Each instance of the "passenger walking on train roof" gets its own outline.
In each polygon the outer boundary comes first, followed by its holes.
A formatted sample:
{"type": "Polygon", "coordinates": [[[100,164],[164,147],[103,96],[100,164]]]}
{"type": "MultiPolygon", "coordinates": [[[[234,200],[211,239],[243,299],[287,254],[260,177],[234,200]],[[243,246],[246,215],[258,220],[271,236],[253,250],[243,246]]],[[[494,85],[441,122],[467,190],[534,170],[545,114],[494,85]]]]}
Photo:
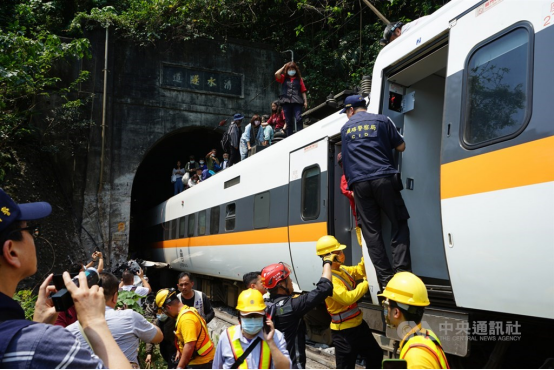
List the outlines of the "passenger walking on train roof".
{"type": "Polygon", "coordinates": [[[274,328],[274,324],[265,314],[266,305],[261,293],[254,289],[246,289],[239,296],[236,308],[239,313],[239,324],[228,328],[221,333],[213,363],[213,369],[229,369],[233,368],[248,369],[290,369],[292,364],[286,346],[284,335],[278,330],[274,328]]]}
{"type": "Polygon", "coordinates": [[[408,369],[450,369],[439,338],[432,330],[422,327],[422,319],[425,309],[430,303],[426,286],[419,277],[409,272],[399,272],[390,280],[381,296],[385,298],[382,302],[385,320],[388,327],[397,328],[407,324],[410,329],[408,332],[405,326],[399,336],[403,338],[399,346],[400,358],[406,360],[408,369]]]}
{"type": "Polygon", "coordinates": [[[306,368],[306,352],[305,347],[306,325],[302,317],[316,307],[324,302],[326,298],[333,295],[333,286],[331,280],[331,265],[336,256],[330,253],[322,257],[323,263],[323,273],[315,289],[306,294],[293,296],[293,285],[290,275],[291,269],[283,262],[266,266],[261,273],[264,287],[269,290],[270,296],[267,303],[269,317],[274,321],[276,329],[284,333],[288,351],[293,364],[292,368],[306,368]]]}
{"type": "Polygon", "coordinates": [[[228,153],[224,153],[223,156],[223,161],[222,161],[220,166],[221,168],[221,170],[225,170],[229,165],[229,155],[228,153]]]}
{"type": "Polygon", "coordinates": [[[259,140],[261,119],[259,115],[255,114],[252,118],[249,124],[247,124],[241,137],[240,147],[241,159],[242,161],[249,156],[249,153],[252,147],[256,146],[259,140]]]}
{"type": "MultiPolygon", "coordinates": [[[[362,238],[361,231],[360,222],[357,216],[356,210],[356,206],[353,191],[349,190],[347,182],[345,175],[344,170],[341,179],[340,185],[341,193],[346,196],[349,201],[353,217],[356,224],[355,230],[358,242],[361,247],[362,245],[362,238]]],[[[340,151],[337,156],[337,163],[343,170],[342,162],[342,154],[340,151]]]]}
{"type": "Polygon", "coordinates": [[[130,368],[129,362],[113,338],[104,317],[105,307],[103,288],[96,285],[89,288],[84,271],[78,275],[79,287],[74,283],[66,271],[63,275],[64,283],[74,301],[76,310],[80,319],[83,332],[88,336],[94,354],[86,348],[82,348],[78,340],[64,328],[53,324],[58,316],[48,296],[56,290],[50,285],[54,274],[49,275],[39,287],[32,321],[25,319],[25,313],[21,306],[12,298],[16,293],[17,285],[24,279],[37,273],[37,258],[35,240],[40,234],[40,227],[35,222],[48,216],[52,211],[51,205],[45,202],[17,204],[0,187],[0,245],[2,249],[0,255],[0,334],[0,367],[5,368],[130,368]]]}
{"type": "Polygon", "coordinates": [[[193,155],[192,154],[189,158],[189,162],[185,165],[185,171],[187,171],[188,172],[190,177],[192,177],[192,175],[196,173],[196,169],[198,168],[198,165],[195,160],[195,156],[193,155]]]}
{"type": "Polygon", "coordinates": [[[262,118],[262,127],[263,133],[262,131],[263,136],[260,137],[264,139],[258,144],[262,148],[266,148],[271,145],[272,141],[273,141],[274,133],[273,127],[268,123],[268,117],[269,116],[265,115],[262,118]]]}
{"type": "MultiPolygon", "coordinates": [[[[118,299],[118,280],[112,273],[102,272],[99,276],[105,299],[105,318],[111,333],[117,344],[130,362],[133,369],[139,369],[138,355],[139,341],[150,343],[160,343],[163,338],[162,331],[156,326],[147,321],[142,315],[130,309],[119,310],[115,310],[118,299]]],[[[79,340],[82,348],[90,348],[87,341],[81,330],[79,322],[76,322],[65,328],[79,340]]]]}
{"type": "Polygon", "coordinates": [[[215,355],[215,347],[210,337],[208,328],[206,322],[196,309],[183,304],[177,296],[176,290],[172,288],[170,289],[160,289],[156,295],[155,301],[159,314],[165,313],[168,316],[176,319],[175,333],[179,350],[177,351],[178,361],[177,369],[191,368],[196,369],[210,369],[215,355]]]}
{"type": "Polygon", "coordinates": [[[230,149],[229,161],[228,165],[229,167],[241,161],[241,157],[239,147],[242,135],[241,124],[244,117],[242,114],[238,113],[234,115],[234,119],[229,128],[228,131],[230,138],[230,144],[229,151],[230,149]]]}
{"type": "Polygon", "coordinates": [[[244,275],[243,276],[243,280],[245,288],[246,289],[253,289],[257,290],[263,295],[267,293],[267,289],[264,286],[262,280],[261,273],[259,272],[251,272],[244,275]]]}
{"type": "Polygon", "coordinates": [[[208,323],[214,318],[215,314],[210,301],[203,292],[193,289],[194,285],[191,275],[187,272],[181,272],[178,278],[178,289],[180,293],[177,296],[184,305],[195,308],[198,312],[206,321],[208,323]]]}
{"type": "Polygon", "coordinates": [[[381,289],[383,289],[395,273],[401,271],[411,271],[410,240],[408,223],[409,215],[400,192],[403,187],[392,151],[404,152],[406,146],[404,140],[397,130],[391,119],[383,115],[367,113],[365,99],[358,95],[345,98],[345,107],[340,113],[346,113],[349,120],[341,129],[343,167],[349,189],[353,191],[357,212],[361,222],[363,236],[366,242],[370,258],[375,268],[381,289]],[[392,268],[387,255],[382,234],[381,210],[391,222],[392,268]]]}
{"type": "Polygon", "coordinates": [[[212,171],[217,172],[216,168],[215,170],[215,165],[220,165],[220,163],[217,157],[217,149],[214,148],[205,156],[206,160],[207,168],[212,171]]]}
{"type": "Polygon", "coordinates": [[[182,178],[185,173],[185,172],[184,168],[181,168],[181,162],[177,161],[176,167],[173,169],[172,173],[171,180],[174,185],[174,195],[178,194],[184,190],[182,179],[182,178]]]}
{"type": "Polygon", "coordinates": [[[428,16],[424,16],[406,24],[400,21],[393,23],[389,23],[385,28],[383,35],[383,39],[380,40],[381,45],[386,45],[393,41],[400,36],[408,31],[428,16]]]}
{"type": "Polygon", "coordinates": [[[347,247],[339,243],[335,237],[328,235],[320,238],[316,245],[316,255],[321,256],[327,256],[331,253],[336,256],[332,259],[332,279],[333,289],[332,296],[325,299],[326,306],[331,318],[330,326],[333,344],[335,348],[336,369],[355,369],[357,355],[362,356],[365,360],[366,368],[380,368],[383,355],[382,351],[371,332],[368,325],[363,319],[362,313],[357,303],[368,291],[368,284],[366,280],[364,258],[355,266],[343,266],[345,255],[342,251],[347,247]],[[355,281],[363,279],[359,284],[355,281]]]}
{"type": "Polygon", "coordinates": [[[287,126],[286,123],[284,111],[280,105],[278,99],[271,104],[271,115],[267,122],[274,128],[275,135],[280,132],[284,134],[287,126]]]}
{"type": "Polygon", "coordinates": [[[300,131],[303,127],[302,115],[302,107],[307,108],[307,102],[306,89],[299,69],[295,62],[289,62],[275,72],[275,77],[276,81],[282,84],[279,98],[279,102],[283,110],[285,115],[287,136],[291,136],[294,132],[295,123],[296,121],[296,132],[300,131]]]}

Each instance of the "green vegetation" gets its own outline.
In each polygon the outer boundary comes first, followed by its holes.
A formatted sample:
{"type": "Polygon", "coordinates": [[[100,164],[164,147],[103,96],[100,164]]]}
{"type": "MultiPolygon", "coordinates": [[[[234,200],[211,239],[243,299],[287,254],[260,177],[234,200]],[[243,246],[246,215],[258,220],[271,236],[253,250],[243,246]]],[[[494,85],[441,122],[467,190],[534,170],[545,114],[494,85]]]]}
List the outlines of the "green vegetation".
{"type": "Polygon", "coordinates": [[[118,295],[118,300],[115,308],[132,309],[140,314],[144,314],[144,310],[142,308],[139,304],[139,300],[144,297],[141,296],[132,291],[120,291],[118,295]]]}
{"type": "MultiPolygon", "coordinates": [[[[363,75],[371,75],[374,60],[380,50],[379,42],[384,25],[363,1],[331,0],[28,0],[11,0],[0,3],[0,184],[4,181],[7,173],[17,171],[18,143],[32,143],[42,150],[55,152],[67,146],[71,154],[84,144],[77,134],[92,124],[83,118],[80,110],[90,96],[76,93],[78,85],[88,77],[88,71],[82,71],[70,81],[62,81],[60,67],[78,59],[90,57],[90,46],[84,30],[110,26],[118,37],[129,39],[140,45],[154,44],[159,41],[184,41],[197,38],[212,38],[221,42],[221,51],[225,52],[227,40],[234,38],[273,45],[279,52],[290,49],[295,52],[295,61],[299,62],[308,90],[308,99],[311,107],[324,100],[330,92],[336,93],[359,84],[363,75]],[[48,111],[40,107],[41,99],[52,97],[48,111]]],[[[408,21],[433,12],[449,0],[369,0],[391,21],[408,21]]]]}
{"type": "Polygon", "coordinates": [[[34,315],[35,306],[38,296],[30,290],[20,290],[14,295],[13,299],[19,303],[23,309],[25,313],[25,318],[28,320],[32,320],[34,315]]]}

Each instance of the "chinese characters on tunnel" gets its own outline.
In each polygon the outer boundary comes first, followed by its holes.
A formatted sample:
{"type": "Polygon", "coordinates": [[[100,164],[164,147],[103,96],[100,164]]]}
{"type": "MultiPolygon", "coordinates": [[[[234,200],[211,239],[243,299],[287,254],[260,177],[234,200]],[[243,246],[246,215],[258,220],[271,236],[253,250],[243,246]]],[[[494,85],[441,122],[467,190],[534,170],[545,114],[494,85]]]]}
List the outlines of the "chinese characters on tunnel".
{"type": "Polygon", "coordinates": [[[200,92],[221,94],[237,96],[243,96],[243,75],[225,72],[194,69],[171,65],[163,65],[163,86],[167,87],[198,91],[200,92]]]}

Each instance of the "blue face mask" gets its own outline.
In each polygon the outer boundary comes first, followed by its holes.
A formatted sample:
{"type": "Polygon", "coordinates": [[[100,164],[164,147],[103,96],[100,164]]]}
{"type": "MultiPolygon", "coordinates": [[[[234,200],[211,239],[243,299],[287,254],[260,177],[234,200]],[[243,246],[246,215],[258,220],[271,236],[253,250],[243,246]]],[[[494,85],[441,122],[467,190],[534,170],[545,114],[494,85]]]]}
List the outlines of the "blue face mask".
{"type": "Polygon", "coordinates": [[[292,77],[293,76],[297,75],[296,74],[296,71],[294,70],[288,70],[287,74],[292,77]]]}
{"type": "Polygon", "coordinates": [[[165,314],[157,314],[157,319],[161,322],[165,322],[168,318],[169,317],[165,314]]]}
{"type": "Polygon", "coordinates": [[[259,333],[263,327],[263,323],[264,317],[262,316],[258,316],[256,317],[251,317],[253,318],[246,317],[242,317],[241,320],[241,326],[245,333],[252,335],[255,335],[259,333]]]}

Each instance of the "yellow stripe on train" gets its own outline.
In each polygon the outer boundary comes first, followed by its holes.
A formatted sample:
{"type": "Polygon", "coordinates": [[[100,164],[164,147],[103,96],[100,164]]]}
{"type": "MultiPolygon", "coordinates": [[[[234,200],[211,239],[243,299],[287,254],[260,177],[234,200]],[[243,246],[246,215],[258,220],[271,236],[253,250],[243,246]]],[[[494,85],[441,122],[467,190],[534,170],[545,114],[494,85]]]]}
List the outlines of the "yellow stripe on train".
{"type": "Polygon", "coordinates": [[[297,225],[293,225],[289,227],[284,227],[264,229],[248,231],[210,235],[170,240],[154,243],[154,248],[200,247],[210,246],[233,245],[256,244],[281,243],[288,243],[290,238],[290,242],[307,242],[316,241],[322,236],[327,235],[327,222],[320,222],[318,223],[313,223],[297,225]]]}
{"type": "Polygon", "coordinates": [[[503,149],[469,158],[441,165],[441,199],[445,199],[468,195],[524,186],[554,181],[554,136],[503,149]]]}

